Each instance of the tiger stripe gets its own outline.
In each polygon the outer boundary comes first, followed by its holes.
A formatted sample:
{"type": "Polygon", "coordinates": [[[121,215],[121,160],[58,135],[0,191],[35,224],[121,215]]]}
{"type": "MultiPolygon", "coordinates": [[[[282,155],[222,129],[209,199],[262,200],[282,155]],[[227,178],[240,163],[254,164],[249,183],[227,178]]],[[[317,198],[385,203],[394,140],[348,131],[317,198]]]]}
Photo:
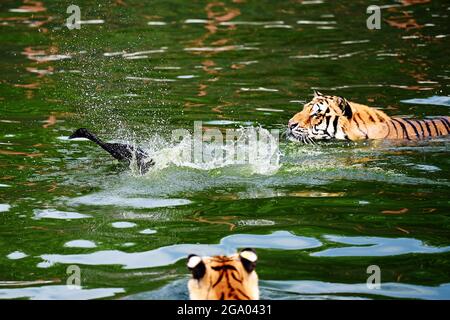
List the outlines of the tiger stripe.
{"type": "Polygon", "coordinates": [[[239,253],[229,256],[201,257],[194,255],[189,255],[187,265],[192,273],[192,278],[188,281],[189,298],[195,300],[259,300],[259,294],[258,277],[255,270],[257,257],[254,249],[244,249],[239,253]]]}
{"type": "Polygon", "coordinates": [[[390,122],[386,123],[386,125],[388,129],[388,130],[385,136],[384,135],[384,139],[388,138],[390,135],[391,131],[390,122]]]}
{"type": "Polygon", "coordinates": [[[415,140],[447,135],[450,135],[450,117],[446,116],[429,119],[412,119],[404,117],[390,117],[382,111],[365,105],[347,101],[345,98],[336,96],[329,96],[316,92],[315,93],[313,100],[305,105],[302,111],[296,114],[289,122],[287,135],[289,139],[305,143],[314,143],[314,140],[324,140],[335,139],[342,140],[387,139],[398,139],[415,140]]]}
{"type": "Polygon", "coordinates": [[[230,278],[230,273],[232,279],[242,285],[242,280],[238,279],[235,273],[239,272],[234,266],[226,265],[211,267],[214,271],[220,271],[219,276],[215,283],[212,286],[213,289],[220,285],[222,287],[217,289],[222,292],[219,300],[225,300],[225,298],[229,299],[240,300],[251,300],[249,296],[243,292],[240,288],[233,284],[230,278]],[[223,284],[225,279],[226,286],[223,284]]]}
{"type": "Polygon", "coordinates": [[[392,121],[394,121],[399,124],[402,130],[403,134],[403,138],[406,138],[407,140],[411,140],[408,134],[407,129],[404,123],[402,123],[399,119],[393,118],[392,121]]]}
{"type": "MultiPolygon", "coordinates": [[[[390,123],[393,124],[395,129],[400,128],[404,134],[400,135],[397,129],[395,136],[390,136],[390,138],[405,139],[411,140],[415,138],[418,139],[447,135],[450,134],[450,122],[445,118],[429,119],[421,120],[401,118],[392,118],[390,123]]],[[[387,133],[386,137],[389,136],[387,133]]]]}
{"type": "Polygon", "coordinates": [[[395,129],[396,135],[396,137],[399,137],[399,134],[398,129],[395,123],[396,122],[390,121],[388,123],[393,125],[395,129]]]}
{"type": "Polygon", "coordinates": [[[420,126],[422,133],[422,135],[423,137],[427,137],[428,136],[425,131],[425,129],[422,124],[424,122],[421,120],[412,120],[410,121],[415,121],[420,126]]]}
{"type": "Polygon", "coordinates": [[[447,134],[450,133],[450,122],[445,118],[441,118],[440,121],[442,121],[444,124],[446,128],[447,132],[447,134]]]}
{"type": "Polygon", "coordinates": [[[430,120],[430,121],[433,125],[435,129],[436,133],[436,136],[440,135],[440,131],[438,130],[438,126],[437,128],[435,121],[434,123],[434,120],[430,120]]]}
{"type": "MultiPolygon", "coordinates": [[[[366,130],[366,132],[362,130],[360,125],[357,119],[356,120],[356,115],[358,115],[359,119],[364,123],[364,122],[359,115],[359,114],[356,114],[354,119],[356,124],[357,124],[357,127],[359,131],[365,135],[366,139],[368,139],[368,134],[366,130]]],[[[367,126],[366,129],[367,131],[367,126]]]]}
{"type": "Polygon", "coordinates": [[[431,129],[428,122],[425,120],[424,120],[428,133],[429,136],[433,136],[432,131],[431,133],[431,129]]]}
{"type": "Polygon", "coordinates": [[[402,118],[403,122],[404,121],[412,127],[415,133],[415,136],[418,138],[422,136],[417,129],[413,122],[414,121],[412,121],[402,118]]]}

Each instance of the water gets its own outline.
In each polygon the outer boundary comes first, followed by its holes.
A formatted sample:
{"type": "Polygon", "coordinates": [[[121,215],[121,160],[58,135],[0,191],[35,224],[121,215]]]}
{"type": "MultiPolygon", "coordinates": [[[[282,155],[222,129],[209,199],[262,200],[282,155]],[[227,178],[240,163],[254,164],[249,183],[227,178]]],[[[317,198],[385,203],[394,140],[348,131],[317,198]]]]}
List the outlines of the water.
{"type": "MultiPolygon", "coordinates": [[[[101,1],[95,6],[88,1],[79,1],[83,22],[80,30],[68,30],[64,25],[67,16],[64,2],[7,1],[0,4],[1,51],[0,102],[0,298],[61,299],[187,299],[188,272],[184,264],[187,254],[227,254],[244,247],[255,247],[259,255],[258,268],[262,298],[279,299],[450,299],[449,138],[417,142],[394,142],[326,143],[307,147],[280,139],[279,144],[271,140],[272,152],[256,158],[251,164],[242,164],[227,154],[231,147],[223,146],[225,157],[202,163],[178,156],[188,149],[194,134],[194,121],[201,121],[204,128],[221,130],[237,129],[242,139],[253,134],[285,129],[287,121],[311,98],[313,89],[381,108],[389,114],[419,117],[449,116],[449,7],[445,1],[384,1],[382,30],[367,31],[365,1],[259,1],[208,3],[176,1],[101,1]],[[88,127],[106,140],[138,144],[152,154],[158,164],[144,176],[116,162],[89,141],[66,139],[78,127],[88,127]],[[381,290],[367,289],[367,266],[378,265],[381,269],[381,290]],[[79,265],[81,272],[81,290],[66,287],[68,266],[79,265]],[[170,140],[173,129],[189,130],[177,144],[170,140]]],[[[243,150],[251,155],[257,154],[254,146],[243,150]]]]}

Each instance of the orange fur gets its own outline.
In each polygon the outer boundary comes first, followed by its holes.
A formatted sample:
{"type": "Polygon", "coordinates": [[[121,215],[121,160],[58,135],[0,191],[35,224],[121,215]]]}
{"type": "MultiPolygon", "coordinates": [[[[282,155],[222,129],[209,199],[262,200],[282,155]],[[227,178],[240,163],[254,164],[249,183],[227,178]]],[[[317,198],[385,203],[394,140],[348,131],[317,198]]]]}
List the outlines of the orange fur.
{"type": "Polygon", "coordinates": [[[403,139],[412,140],[447,135],[450,133],[450,117],[444,117],[420,120],[397,117],[390,117],[382,111],[376,109],[368,106],[348,101],[342,97],[332,96],[326,96],[316,92],[313,100],[304,106],[303,110],[295,115],[289,122],[288,131],[288,137],[292,140],[302,141],[307,143],[313,140],[327,140],[332,139],[349,140],[353,141],[367,139],[403,139]]]}
{"type": "Polygon", "coordinates": [[[201,258],[197,256],[194,257],[199,261],[195,267],[190,268],[193,273],[193,278],[189,280],[188,285],[189,293],[191,300],[259,300],[258,277],[255,270],[250,271],[246,270],[242,261],[241,254],[235,254],[231,256],[227,256],[205,257],[201,258]],[[194,269],[199,267],[204,268],[202,272],[196,274],[194,269]]]}

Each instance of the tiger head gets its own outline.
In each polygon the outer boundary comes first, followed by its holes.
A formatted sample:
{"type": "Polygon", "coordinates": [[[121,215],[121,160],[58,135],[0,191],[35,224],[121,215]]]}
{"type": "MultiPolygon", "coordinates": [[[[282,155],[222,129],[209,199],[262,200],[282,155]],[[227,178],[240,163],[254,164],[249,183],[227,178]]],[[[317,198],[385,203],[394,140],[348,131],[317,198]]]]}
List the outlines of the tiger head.
{"type": "Polygon", "coordinates": [[[336,96],[327,96],[315,91],[313,100],[305,105],[302,111],[289,120],[287,132],[288,139],[299,142],[306,143],[313,143],[318,140],[343,139],[347,138],[345,129],[349,126],[349,121],[353,115],[352,109],[348,101],[344,98],[336,96]]]}
{"type": "Polygon", "coordinates": [[[258,300],[259,296],[258,277],[255,270],[257,258],[256,252],[252,249],[244,249],[236,254],[229,256],[202,257],[195,255],[190,255],[187,260],[187,268],[192,272],[192,277],[188,283],[189,296],[191,300],[258,300]]]}

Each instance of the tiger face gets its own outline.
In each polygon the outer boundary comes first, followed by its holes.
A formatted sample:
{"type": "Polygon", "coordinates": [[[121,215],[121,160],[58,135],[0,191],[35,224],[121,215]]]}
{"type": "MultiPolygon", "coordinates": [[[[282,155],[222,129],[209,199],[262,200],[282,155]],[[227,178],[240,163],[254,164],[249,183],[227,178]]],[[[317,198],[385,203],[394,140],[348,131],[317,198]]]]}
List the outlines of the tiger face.
{"type": "Polygon", "coordinates": [[[252,249],[243,249],[240,253],[229,256],[201,257],[194,255],[189,256],[187,262],[187,268],[192,272],[192,277],[188,283],[189,296],[191,300],[258,300],[259,296],[258,277],[255,270],[257,258],[256,252],[252,249]]]}
{"type": "Polygon", "coordinates": [[[314,97],[312,101],[306,104],[301,112],[297,113],[294,117],[289,120],[287,131],[287,136],[289,140],[305,143],[313,143],[318,140],[342,139],[346,139],[345,128],[348,124],[352,116],[352,108],[345,98],[334,96],[325,96],[318,92],[314,92],[314,97]]]}

